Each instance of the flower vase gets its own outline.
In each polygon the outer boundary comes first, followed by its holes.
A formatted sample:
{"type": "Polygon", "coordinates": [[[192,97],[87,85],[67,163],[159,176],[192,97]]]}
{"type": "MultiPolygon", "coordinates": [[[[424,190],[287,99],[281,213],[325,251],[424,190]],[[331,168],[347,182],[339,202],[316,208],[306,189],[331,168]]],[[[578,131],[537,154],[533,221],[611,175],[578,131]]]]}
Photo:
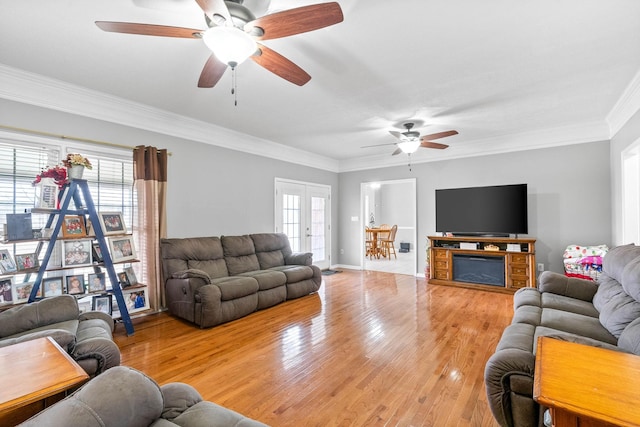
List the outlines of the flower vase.
{"type": "Polygon", "coordinates": [[[78,179],[82,179],[83,173],[85,167],[81,165],[73,165],[67,168],[67,176],[69,180],[78,179]]]}

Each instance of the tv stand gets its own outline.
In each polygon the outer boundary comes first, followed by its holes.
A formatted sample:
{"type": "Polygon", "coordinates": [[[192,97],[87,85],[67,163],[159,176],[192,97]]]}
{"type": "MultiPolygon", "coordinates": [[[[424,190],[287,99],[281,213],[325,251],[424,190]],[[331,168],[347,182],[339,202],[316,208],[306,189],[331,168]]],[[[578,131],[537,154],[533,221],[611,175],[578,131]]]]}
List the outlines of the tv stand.
{"type": "Polygon", "coordinates": [[[429,236],[429,270],[428,280],[430,284],[436,284],[490,290],[499,292],[512,293],[522,287],[536,287],[535,262],[535,239],[527,239],[504,237],[463,237],[457,236],[451,237],[429,236]]]}

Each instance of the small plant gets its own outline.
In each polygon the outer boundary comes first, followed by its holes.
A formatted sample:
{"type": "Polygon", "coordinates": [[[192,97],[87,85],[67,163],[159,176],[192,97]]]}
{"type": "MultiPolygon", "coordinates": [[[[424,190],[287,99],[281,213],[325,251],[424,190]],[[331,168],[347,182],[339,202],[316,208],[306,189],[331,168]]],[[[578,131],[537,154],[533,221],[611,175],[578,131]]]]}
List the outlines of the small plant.
{"type": "Polygon", "coordinates": [[[67,172],[66,168],[59,166],[45,168],[38,174],[32,184],[33,185],[40,183],[43,178],[52,178],[58,187],[62,188],[65,183],[67,179],[67,172]]]}
{"type": "Polygon", "coordinates": [[[70,167],[76,165],[83,166],[88,169],[92,169],[92,165],[90,161],[85,157],[80,154],[74,153],[70,153],[62,162],[66,167],[70,167]]]}

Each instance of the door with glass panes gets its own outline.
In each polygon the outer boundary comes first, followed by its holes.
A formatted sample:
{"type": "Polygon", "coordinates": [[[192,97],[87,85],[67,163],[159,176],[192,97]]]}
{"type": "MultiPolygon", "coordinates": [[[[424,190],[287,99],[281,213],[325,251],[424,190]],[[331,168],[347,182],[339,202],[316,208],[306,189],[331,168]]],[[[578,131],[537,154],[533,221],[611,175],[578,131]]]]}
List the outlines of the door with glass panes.
{"type": "Polygon", "coordinates": [[[313,252],[313,263],[322,269],[329,269],[330,262],[330,187],[321,185],[276,179],[276,199],[275,226],[276,232],[282,232],[288,235],[292,251],[297,252],[313,252]]]}

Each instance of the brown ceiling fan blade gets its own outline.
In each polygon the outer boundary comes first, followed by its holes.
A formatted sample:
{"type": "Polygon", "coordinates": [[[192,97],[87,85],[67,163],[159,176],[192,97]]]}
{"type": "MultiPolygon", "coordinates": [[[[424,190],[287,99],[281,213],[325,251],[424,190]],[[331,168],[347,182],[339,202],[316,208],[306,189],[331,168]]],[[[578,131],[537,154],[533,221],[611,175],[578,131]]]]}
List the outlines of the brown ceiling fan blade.
{"type": "Polygon", "coordinates": [[[131,34],[169,37],[186,38],[199,38],[203,30],[197,29],[193,29],[181,27],[177,27],[160,25],[135,23],[118,22],[104,21],[96,21],[95,24],[104,31],[111,32],[131,34]]]}
{"type": "Polygon", "coordinates": [[[221,16],[226,21],[230,21],[231,17],[228,8],[223,0],[196,0],[196,2],[207,16],[213,21],[216,22],[215,15],[221,16]]]}
{"type": "Polygon", "coordinates": [[[398,154],[402,153],[402,150],[399,148],[397,148],[392,154],[392,156],[398,155],[398,154]]]}
{"type": "Polygon", "coordinates": [[[444,149],[448,148],[448,145],[443,144],[439,143],[426,141],[422,141],[420,147],[427,148],[440,149],[444,149]]]}
{"type": "Polygon", "coordinates": [[[206,63],[201,73],[198,84],[198,87],[205,88],[210,88],[215,86],[222,76],[227,69],[227,65],[223,63],[215,57],[215,55],[211,54],[206,63]]]}
{"type": "Polygon", "coordinates": [[[325,3],[300,7],[275,13],[261,17],[253,21],[247,23],[243,29],[250,34],[254,27],[258,27],[262,29],[264,34],[256,36],[256,40],[266,40],[280,38],[315,30],[342,22],[344,18],[341,8],[337,2],[325,3]]]}
{"type": "Polygon", "coordinates": [[[432,140],[438,139],[455,135],[459,134],[458,133],[458,132],[454,130],[449,130],[451,131],[447,131],[426,135],[423,136],[419,139],[423,142],[428,142],[432,140]]]}
{"type": "Polygon", "coordinates": [[[259,45],[259,51],[262,53],[251,56],[252,60],[266,69],[288,81],[299,86],[306,84],[311,78],[311,76],[298,66],[280,54],[262,45],[259,45]]]}

